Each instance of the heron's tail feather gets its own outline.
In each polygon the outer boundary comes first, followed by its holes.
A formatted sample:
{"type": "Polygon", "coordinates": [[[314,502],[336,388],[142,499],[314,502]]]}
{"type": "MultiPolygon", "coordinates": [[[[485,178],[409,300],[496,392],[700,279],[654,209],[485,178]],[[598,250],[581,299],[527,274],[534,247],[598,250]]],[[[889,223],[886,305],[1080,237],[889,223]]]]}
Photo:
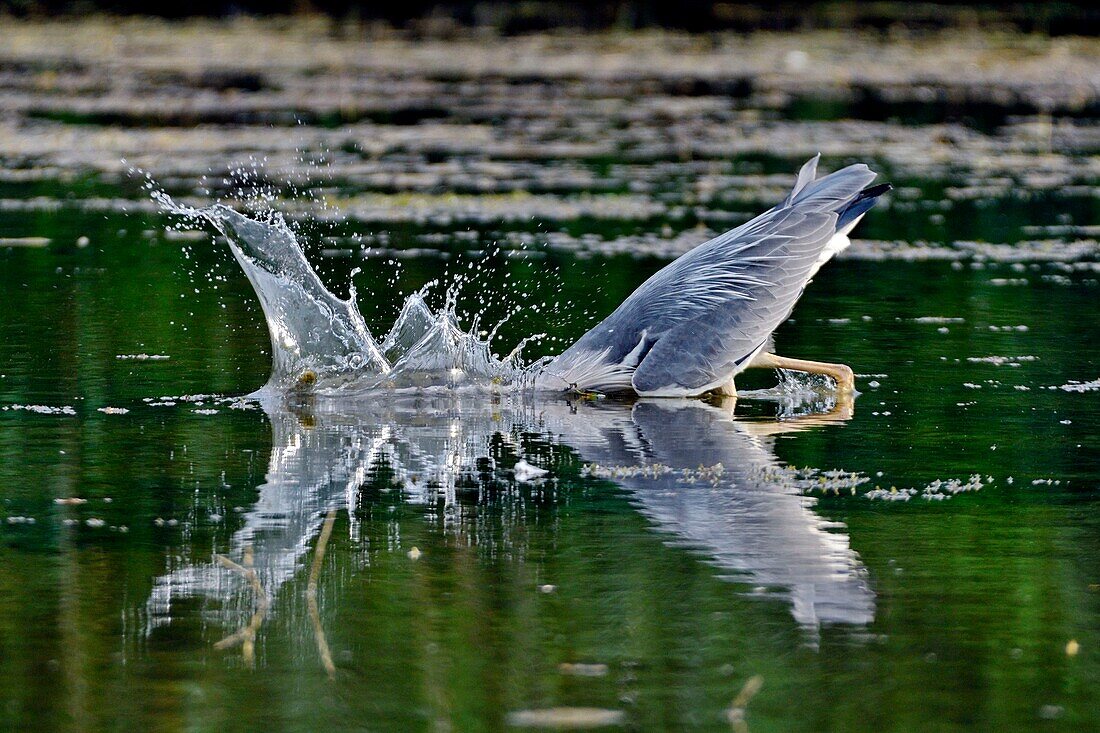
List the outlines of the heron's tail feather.
{"type": "Polygon", "coordinates": [[[809,184],[815,180],[817,168],[820,158],[820,153],[818,153],[804,164],[800,170],[795,183],[790,193],[783,204],[790,205],[795,197],[809,184]]]}
{"type": "Polygon", "coordinates": [[[803,183],[803,172],[817,159],[812,159],[800,173],[794,189],[788,199],[788,206],[803,207],[807,210],[840,210],[872,182],[877,175],[864,164],[855,164],[808,183],[803,183]]]}
{"type": "Polygon", "coordinates": [[[860,217],[876,204],[879,197],[892,189],[891,183],[884,183],[864,189],[857,195],[855,199],[839,212],[837,227],[838,231],[844,231],[860,217]]]}

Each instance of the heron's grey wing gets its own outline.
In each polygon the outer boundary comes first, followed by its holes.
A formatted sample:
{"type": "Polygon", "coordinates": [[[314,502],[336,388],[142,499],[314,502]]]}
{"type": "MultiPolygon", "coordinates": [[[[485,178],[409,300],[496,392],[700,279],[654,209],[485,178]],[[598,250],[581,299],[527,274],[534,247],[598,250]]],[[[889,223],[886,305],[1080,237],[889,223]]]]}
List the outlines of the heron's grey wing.
{"type": "Polygon", "coordinates": [[[690,396],[699,394],[721,386],[747,359],[751,358],[763,340],[753,335],[751,304],[743,301],[729,301],[712,314],[679,325],[659,340],[633,374],[632,385],[640,396],[690,396]]]}
{"type": "Polygon", "coordinates": [[[669,396],[698,394],[718,386],[738,370],[758,351],[778,325],[787,318],[801,294],[821,252],[835,233],[836,213],[820,211],[790,215],[781,229],[761,239],[753,248],[755,257],[739,259],[740,270],[727,273],[727,279],[713,286],[711,294],[718,301],[704,312],[680,323],[659,338],[639,364],[632,378],[632,385],[639,394],[669,396]]]}
{"type": "MultiPolygon", "coordinates": [[[[855,164],[821,179],[806,181],[816,171],[816,157],[804,166],[791,196],[793,203],[780,205],[741,226],[700,245],[655,274],[634,292],[604,323],[621,333],[626,328],[647,328],[651,337],[658,336],[676,325],[704,314],[716,305],[731,297],[762,301],[775,286],[768,275],[775,266],[794,267],[799,263],[783,262],[788,257],[796,257],[813,247],[816,265],[836,229],[835,224],[846,203],[855,197],[876,176],[864,164],[855,164]],[[826,237],[818,238],[820,227],[827,221],[831,227],[826,237]]],[[[812,265],[806,269],[808,279],[816,267],[812,265]]],[[[627,345],[632,348],[637,341],[636,337],[627,345]]]]}
{"type": "MultiPolygon", "coordinates": [[[[750,221],[697,246],[650,277],[611,314],[575,342],[542,371],[553,388],[575,387],[605,391],[621,391],[649,383],[660,369],[653,358],[647,366],[642,363],[650,351],[682,325],[681,337],[690,336],[695,326],[722,313],[748,307],[757,315],[739,314],[736,324],[728,313],[726,326],[742,328],[743,336],[731,335],[729,341],[733,362],[757,349],[788,314],[821,260],[836,231],[838,217],[876,175],[863,164],[856,164],[814,181],[816,158],[805,163],[787,200],[750,221]],[[641,376],[631,381],[637,368],[641,376]]],[[[693,360],[698,367],[707,365],[700,354],[669,354],[670,361],[693,360]]],[[[698,394],[681,386],[668,394],[698,394]]],[[[709,365],[717,370],[729,360],[709,365]]],[[[656,352],[663,354],[670,348],[667,344],[656,352]]]]}

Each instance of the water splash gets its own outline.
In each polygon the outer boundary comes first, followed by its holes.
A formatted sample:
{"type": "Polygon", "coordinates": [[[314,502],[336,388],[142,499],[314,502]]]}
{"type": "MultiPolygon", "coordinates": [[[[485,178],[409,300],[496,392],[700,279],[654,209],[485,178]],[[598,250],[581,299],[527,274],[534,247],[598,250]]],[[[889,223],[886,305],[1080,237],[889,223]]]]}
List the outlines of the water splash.
{"type": "Polygon", "coordinates": [[[380,388],[411,389],[510,386],[528,384],[533,371],[519,363],[522,346],[537,336],[526,339],[504,359],[494,355],[490,347],[495,327],[486,339],[478,338],[476,325],[468,331],[461,328],[456,310],[458,281],[449,287],[443,308],[434,312],[425,301],[428,286],[407,298],[395,323],[382,341],[375,339],[357,307],[354,285],[347,300],[339,298],[326,288],[306,258],[296,236],[278,211],[264,210],[253,219],[219,203],[202,209],[182,205],[160,190],[150,190],[152,198],[166,211],[190,221],[209,222],[227,239],[231,251],[255,289],[265,316],[272,344],[272,372],[266,384],[259,392],[343,394],[380,388]]]}

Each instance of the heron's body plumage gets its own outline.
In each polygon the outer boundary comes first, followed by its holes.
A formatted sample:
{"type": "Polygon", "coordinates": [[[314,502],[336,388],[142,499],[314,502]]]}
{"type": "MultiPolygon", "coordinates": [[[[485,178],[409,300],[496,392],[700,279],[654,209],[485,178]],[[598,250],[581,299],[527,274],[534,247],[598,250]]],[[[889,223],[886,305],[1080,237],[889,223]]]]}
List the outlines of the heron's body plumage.
{"type": "Polygon", "coordinates": [[[697,396],[727,384],[765,347],[773,331],[787,319],[809,280],[823,264],[849,244],[848,234],[888,186],[867,187],[876,176],[865,164],[855,164],[815,181],[818,155],[803,166],[791,192],[782,203],[743,225],[699,245],[652,276],[606,318],[545,367],[539,383],[546,387],[612,393],[633,392],[645,396],[697,396]]]}

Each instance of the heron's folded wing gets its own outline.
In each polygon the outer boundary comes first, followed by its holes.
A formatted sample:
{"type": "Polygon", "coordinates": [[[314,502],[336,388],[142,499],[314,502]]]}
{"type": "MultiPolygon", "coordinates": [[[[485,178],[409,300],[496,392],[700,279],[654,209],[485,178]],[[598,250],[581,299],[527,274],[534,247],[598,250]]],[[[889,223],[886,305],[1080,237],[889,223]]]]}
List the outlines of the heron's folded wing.
{"type": "Polygon", "coordinates": [[[730,301],[707,315],[681,324],[662,337],[652,348],[632,376],[632,385],[638,394],[644,396],[691,396],[719,387],[738,368],[742,361],[751,357],[766,338],[755,334],[751,322],[751,301],[730,301]]]}
{"type": "MultiPolygon", "coordinates": [[[[763,256],[738,261],[740,272],[728,272],[721,281],[708,283],[710,304],[696,316],[679,323],[661,336],[637,367],[631,382],[638,393],[664,396],[693,395],[719,386],[762,346],[773,331],[787,318],[801,294],[821,252],[835,233],[836,213],[817,212],[806,215],[796,226],[788,227],[763,256]]],[[[681,297],[699,297],[686,288],[680,290],[681,297]]]]}
{"type": "Polygon", "coordinates": [[[734,230],[701,245],[657,273],[636,290],[611,317],[627,321],[613,325],[618,329],[633,324],[644,324],[651,336],[660,336],[680,324],[708,314],[728,300],[748,300],[767,311],[767,304],[780,300],[788,304],[784,316],[797,299],[816,262],[835,231],[837,215],[829,211],[801,210],[798,206],[768,211],[740,230],[734,230]]]}

